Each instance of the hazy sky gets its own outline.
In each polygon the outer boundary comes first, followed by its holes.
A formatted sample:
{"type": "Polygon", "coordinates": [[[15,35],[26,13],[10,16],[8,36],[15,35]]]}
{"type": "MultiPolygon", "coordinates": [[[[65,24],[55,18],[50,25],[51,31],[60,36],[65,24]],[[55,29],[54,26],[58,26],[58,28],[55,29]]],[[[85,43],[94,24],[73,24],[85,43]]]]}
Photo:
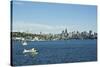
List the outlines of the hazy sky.
{"type": "Polygon", "coordinates": [[[38,32],[49,33],[59,33],[66,28],[68,29],[68,32],[72,31],[76,30],[75,31],[79,30],[77,31],[85,31],[94,30],[92,31],[97,32],[97,7],[92,5],[93,6],[87,5],[81,5],[65,4],[49,3],[33,2],[18,1],[14,1],[13,4],[13,21],[12,23],[13,31],[21,31],[26,32],[26,31],[34,33],[40,33],[38,32]]]}

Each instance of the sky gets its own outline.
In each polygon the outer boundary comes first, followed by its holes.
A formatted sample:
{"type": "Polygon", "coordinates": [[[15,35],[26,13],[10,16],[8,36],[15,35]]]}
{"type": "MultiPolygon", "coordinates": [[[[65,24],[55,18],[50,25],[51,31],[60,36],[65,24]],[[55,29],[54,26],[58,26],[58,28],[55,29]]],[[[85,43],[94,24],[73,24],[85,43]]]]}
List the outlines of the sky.
{"type": "Polygon", "coordinates": [[[13,27],[12,31],[15,32],[25,32],[27,31],[33,33],[37,33],[41,32],[46,33],[61,33],[61,31],[67,28],[68,32],[77,31],[81,31],[79,32],[92,30],[93,32],[97,32],[97,7],[94,5],[85,5],[71,4],[49,3],[40,2],[36,2],[20,1],[15,1],[11,4],[13,4],[13,11],[12,18],[13,16],[12,21],[13,19],[12,24],[12,29],[13,27]]]}

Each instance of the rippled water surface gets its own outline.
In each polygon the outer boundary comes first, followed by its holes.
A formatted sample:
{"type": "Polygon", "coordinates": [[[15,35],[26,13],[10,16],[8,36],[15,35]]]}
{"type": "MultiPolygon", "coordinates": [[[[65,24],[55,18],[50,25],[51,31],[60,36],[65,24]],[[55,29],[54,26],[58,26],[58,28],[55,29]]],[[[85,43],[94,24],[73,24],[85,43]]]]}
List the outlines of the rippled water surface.
{"type": "Polygon", "coordinates": [[[65,40],[61,41],[36,41],[28,42],[28,45],[24,46],[22,45],[20,41],[12,41],[12,64],[16,66],[19,65],[17,66],[22,65],[31,65],[46,64],[62,63],[76,62],[89,61],[96,61],[97,59],[97,41],[95,40],[65,40]],[[23,50],[25,49],[29,50],[27,49],[31,49],[34,48],[37,50],[38,54],[33,57],[31,56],[25,56],[25,54],[23,54],[23,50]]]}

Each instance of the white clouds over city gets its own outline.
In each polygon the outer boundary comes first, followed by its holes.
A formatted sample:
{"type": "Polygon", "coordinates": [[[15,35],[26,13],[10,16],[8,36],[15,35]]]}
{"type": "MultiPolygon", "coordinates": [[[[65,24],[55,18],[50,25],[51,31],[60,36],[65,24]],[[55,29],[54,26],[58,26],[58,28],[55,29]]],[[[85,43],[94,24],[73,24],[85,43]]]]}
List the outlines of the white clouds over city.
{"type": "Polygon", "coordinates": [[[20,23],[19,21],[18,23],[14,23],[12,27],[13,27],[13,31],[19,31],[24,32],[29,31],[27,32],[37,33],[41,32],[46,33],[58,33],[62,31],[62,30],[66,28],[66,26],[58,25],[49,25],[45,24],[33,23],[26,23],[22,22],[20,23]]]}
{"type": "MultiPolygon", "coordinates": [[[[63,30],[67,28],[68,32],[76,31],[80,31],[80,32],[84,31],[88,31],[92,29],[93,25],[90,26],[92,27],[88,27],[88,25],[62,25],[64,24],[59,25],[57,24],[55,25],[51,24],[53,25],[48,24],[36,23],[30,22],[28,23],[20,21],[21,22],[16,22],[12,25],[14,33],[15,31],[18,32],[25,32],[38,33],[42,32],[43,33],[61,33],[62,31],[63,30]]],[[[92,30],[95,32],[96,32],[96,29],[92,30]]]]}

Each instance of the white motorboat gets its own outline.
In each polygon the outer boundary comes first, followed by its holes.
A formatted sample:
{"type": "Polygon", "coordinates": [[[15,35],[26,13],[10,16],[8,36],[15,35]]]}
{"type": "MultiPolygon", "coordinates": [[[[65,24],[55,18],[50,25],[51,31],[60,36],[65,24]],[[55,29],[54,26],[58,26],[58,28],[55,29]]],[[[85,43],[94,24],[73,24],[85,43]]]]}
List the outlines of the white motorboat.
{"type": "Polygon", "coordinates": [[[33,56],[38,54],[37,50],[33,48],[28,50],[24,49],[23,54],[25,54],[33,56]]]}

